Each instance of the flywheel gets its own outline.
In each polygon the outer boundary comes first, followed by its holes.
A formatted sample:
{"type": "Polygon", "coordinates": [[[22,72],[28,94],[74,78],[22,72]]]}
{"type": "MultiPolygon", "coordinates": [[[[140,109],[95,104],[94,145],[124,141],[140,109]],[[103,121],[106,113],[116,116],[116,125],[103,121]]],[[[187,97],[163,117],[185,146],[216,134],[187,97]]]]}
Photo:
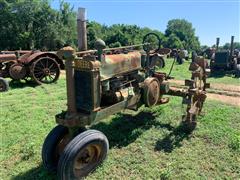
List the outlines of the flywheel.
{"type": "Polygon", "coordinates": [[[159,81],[155,78],[150,77],[146,79],[145,78],[144,85],[144,91],[143,98],[144,104],[148,107],[149,107],[153,106],[157,104],[160,96],[160,85],[159,81]]]}
{"type": "Polygon", "coordinates": [[[17,80],[24,79],[27,73],[26,68],[23,64],[15,63],[11,65],[9,69],[9,72],[10,76],[13,80],[17,80]]]}

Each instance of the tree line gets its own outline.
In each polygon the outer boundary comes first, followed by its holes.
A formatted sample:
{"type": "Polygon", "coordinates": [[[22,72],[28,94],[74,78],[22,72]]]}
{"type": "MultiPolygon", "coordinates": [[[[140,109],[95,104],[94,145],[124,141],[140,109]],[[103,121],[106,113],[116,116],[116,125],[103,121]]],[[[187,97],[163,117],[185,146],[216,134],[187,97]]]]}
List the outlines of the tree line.
{"type": "MultiPolygon", "coordinates": [[[[48,50],[50,51],[59,49],[66,45],[77,47],[77,26],[76,19],[77,15],[73,8],[70,4],[60,0],[60,7],[57,9],[53,9],[48,0],[0,0],[0,50],[32,49],[48,50]]],[[[87,22],[87,26],[88,48],[90,49],[94,48],[94,42],[99,38],[103,39],[109,47],[117,47],[142,43],[142,39],[144,35],[150,32],[154,32],[160,36],[162,47],[173,48],[181,48],[189,50],[197,50],[201,49],[199,40],[191,23],[183,19],[173,19],[168,22],[167,27],[164,33],[157,30],[153,30],[146,27],[142,28],[136,25],[116,24],[109,26],[100,24],[96,22],[92,21],[87,22]]]]}

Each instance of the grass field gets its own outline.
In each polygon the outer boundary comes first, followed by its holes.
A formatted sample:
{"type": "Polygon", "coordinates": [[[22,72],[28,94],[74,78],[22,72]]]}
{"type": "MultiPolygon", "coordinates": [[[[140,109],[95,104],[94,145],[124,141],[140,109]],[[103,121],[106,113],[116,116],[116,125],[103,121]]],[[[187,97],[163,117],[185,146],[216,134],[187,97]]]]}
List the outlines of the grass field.
{"type": "MultiPolygon", "coordinates": [[[[208,82],[213,83],[217,83],[240,85],[240,79],[235,77],[234,76],[233,74],[224,72],[225,71],[220,71],[212,75],[211,74],[208,78],[208,82]]],[[[191,58],[189,61],[185,61],[182,65],[179,65],[176,61],[175,63],[172,71],[171,76],[175,77],[175,79],[180,80],[188,79],[191,77],[191,73],[188,69],[191,62],[191,58]]],[[[161,70],[165,72],[168,74],[173,61],[173,59],[165,59],[166,66],[161,70]]]]}
{"type": "MultiPolygon", "coordinates": [[[[200,179],[239,179],[240,177],[240,109],[236,107],[229,106],[213,101],[207,101],[204,112],[205,116],[200,117],[197,129],[191,134],[185,134],[180,125],[183,110],[180,98],[171,98],[170,103],[152,108],[143,108],[137,113],[130,114],[129,112],[114,115],[92,127],[101,131],[108,137],[110,144],[110,149],[108,158],[98,169],[86,178],[89,179],[200,179]]],[[[42,166],[41,159],[41,147],[45,137],[55,125],[54,115],[66,109],[65,79],[61,78],[56,85],[45,85],[34,87],[22,85],[23,86],[13,86],[9,92],[0,94],[1,101],[0,108],[1,137],[0,170],[0,178],[5,180],[10,179],[16,180],[23,179],[34,179],[43,180],[56,178],[54,174],[48,174],[42,166]]],[[[186,68],[186,64],[181,66],[176,66],[175,69],[179,69],[175,74],[180,74],[180,69],[186,68]]]]}

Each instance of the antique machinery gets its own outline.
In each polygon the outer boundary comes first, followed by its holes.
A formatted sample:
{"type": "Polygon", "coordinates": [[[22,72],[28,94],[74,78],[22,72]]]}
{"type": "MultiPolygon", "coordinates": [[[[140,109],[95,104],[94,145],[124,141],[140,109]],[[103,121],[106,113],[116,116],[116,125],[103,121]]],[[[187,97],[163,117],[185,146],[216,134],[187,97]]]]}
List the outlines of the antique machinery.
{"type": "Polygon", "coordinates": [[[215,53],[213,55],[211,59],[210,64],[211,72],[214,72],[220,69],[222,69],[228,71],[240,71],[239,67],[240,61],[240,55],[234,53],[234,35],[233,37],[232,35],[231,40],[230,50],[219,51],[218,48],[220,39],[218,38],[217,37],[216,46],[217,48],[215,53]]]}
{"type": "Polygon", "coordinates": [[[155,33],[149,33],[143,39],[143,43],[139,45],[130,46],[119,48],[105,49],[105,43],[101,40],[97,40],[95,45],[96,50],[91,50],[76,52],[70,47],[66,47],[59,51],[58,55],[66,60],[65,61],[67,92],[67,110],[61,113],[56,115],[56,121],[58,125],[48,134],[43,145],[42,152],[42,156],[44,167],[50,171],[57,170],[58,175],[58,179],[63,180],[79,179],[86,176],[98,166],[106,158],[109,147],[107,137],[100,131],[88,129],[90,125],[106,118],[110,115],[120,112],[126,109],[137,111],[140,106],[144,105],[150,107],[168,102],[164,95],[170,95],[183,97],[183,103],[187,105],[186,113],[183,117],[183,121],[189,129],[195,129],[197,117],[201,111],[206,97],[206,93],[205,89],[210,86],[206,82],[206,61],[203,59],[197,59],[189,68],[192,72],[191,80],[186,80],[185,84],[189,88],[184,90],[176,89],[169,87],[166,74],[154,71],[157,64],[158,50],[160,46],[160,39],[155,33]],[[139,46],[143,47],[144,51],[137,51],[132,49],[139,46]],[[155,42],[151,40],[155,38],[155,42]]]}
{"type": "Polygon", "coordinates": [[[63,61],[54,53],[49,52],[33,51],[2,51],[0,55],[0,92],[8,90],[8,82],[2,78],[6,78],[10,77],[13,80],[19,80],[23,79],[27,80],[30,78],[38,84],[47,83],[52,83],[58,80],[60,72],[60,68],[63,69],[64,67],[63,61]]]}

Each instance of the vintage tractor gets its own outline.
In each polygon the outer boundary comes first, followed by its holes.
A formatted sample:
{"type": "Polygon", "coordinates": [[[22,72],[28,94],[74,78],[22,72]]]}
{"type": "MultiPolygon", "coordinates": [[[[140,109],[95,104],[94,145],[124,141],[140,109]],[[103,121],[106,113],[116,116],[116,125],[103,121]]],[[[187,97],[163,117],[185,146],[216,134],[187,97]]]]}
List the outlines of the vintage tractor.
{"type": "Polygon", "coordinates": [[[13,80],[23,80],[21,79],[27,80],[31,79],[38,84],[47,83],[52,83],[58,80],[60,73],[60,68],[63,69],[64,67],[63,61],[54,53],[49,52],[33,51],[14,51],[16,52],[8,51],[2,51],[0,55],[0,92],[7,91],[8,89],[8,82],[4,79],[9,77],[13,80]]]}
{"type": "Polygon", "coordinates": [[[206,88],[210,86],[206,81],[206,63],[203,58],[190,64],[190,69],[192,72],[192,76],[190,80],[186,80],[185,84],[188,88],[183,90],[171,88],[168,81],[165,73],[155,71],[157,53],[160,45],[160,39],[156,34],[150,33],[145,36],[142,44],[137,46],[143,46],[144,51],[140,51],[132,50],[133,46],[127,51],[127,47],[118,48],[118,53],[105,54],[116,49],[105,49],[105,43],[101,40],[97,40],[95,44],[96,50],[90,50],[76,53],[71,47],[65,47],[58,53],[65,61],[67,92],[67,110],[56,115],[56,121],[58,125],[50,132],[46,138],[42,148],[42,158],[44,167],[50,171],[57,171],[59,180],[65,180],[80,179],[86,176],[105,160],[107,156],[109,145],[107,138],[101,131],[88,129],[92,124],[104,119],[111,115],[118,113],[126,109],[137,111],[140,106],[144,105],[150,107],[168,102],[169,99],[162,96],[166,95],[170,95],[183,97],[183,103],[187,105],[186,113],[183,117],[183,122],[191,131],[196,125],[196,120],[202,109],[206,96],[206,88]],[[159,41],[153,46],[153,42],[149,42],[150,37],[154,37],[159,41]]]}
{"type": "Polygon", "coordinates": [[[210,68],[212,73],[216,72],[216,71],[221,69],[227,71],[234,71],[235,75],[236,73],[237,75],[240,70],[240,54],[235,54],[233,50],[234,50],[233,44],[234,42],[234,35],[233,37],[232,35],[231,40],[230,50],[219,51],[218,49],[219,43],[220,38],[217,38],[216,45],[216,51],[213,55],[210,62],[210,68]]]}

